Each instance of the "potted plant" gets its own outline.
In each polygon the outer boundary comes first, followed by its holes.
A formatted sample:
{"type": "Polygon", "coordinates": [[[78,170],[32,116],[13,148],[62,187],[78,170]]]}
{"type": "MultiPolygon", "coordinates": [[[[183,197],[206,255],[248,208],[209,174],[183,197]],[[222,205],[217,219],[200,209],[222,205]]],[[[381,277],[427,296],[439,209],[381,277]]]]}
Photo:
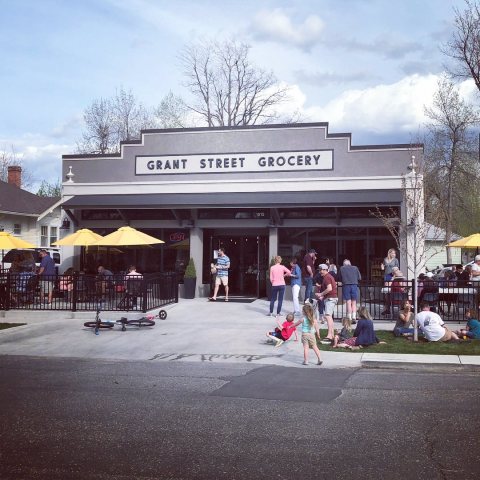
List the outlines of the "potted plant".
{"type": "Polygon", "coordinates": [[[184,277],[184,298],[191,299],[195,298],[196,286],[196,280],[197,278],[195,264],[193,258],[190,258],[185,270],[184,277]]]}

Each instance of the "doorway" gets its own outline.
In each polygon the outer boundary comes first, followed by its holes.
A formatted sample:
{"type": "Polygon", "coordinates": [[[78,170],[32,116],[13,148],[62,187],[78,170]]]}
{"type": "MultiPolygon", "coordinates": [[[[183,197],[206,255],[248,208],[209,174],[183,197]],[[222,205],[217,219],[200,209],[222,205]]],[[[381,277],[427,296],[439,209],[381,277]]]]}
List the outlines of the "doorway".
{"type": "Polygon", "coordinates": [[[263,235],[252,235],[231,234],[227,235],[212,235],[209,242],[210,246],[209,255],[212,255],[212,259],[208,262],[213,261],[213,251],[221,247],[225,248],[225,253],[230,259],[229,282],[229,294],[233,296],[252,297],[258,298],[266,295],[266,273],[268,269],[268,237],[263,235]]]}

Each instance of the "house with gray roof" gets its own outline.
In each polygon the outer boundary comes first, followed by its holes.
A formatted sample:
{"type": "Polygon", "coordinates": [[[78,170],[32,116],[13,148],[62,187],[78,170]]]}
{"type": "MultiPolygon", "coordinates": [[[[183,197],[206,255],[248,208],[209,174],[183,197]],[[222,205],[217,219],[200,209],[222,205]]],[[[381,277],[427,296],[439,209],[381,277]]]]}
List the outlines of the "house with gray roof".
{"type": "Polygon", "coordinates": [[[57,240],[61,223],[60,197],[43,197],[36,195],[21,188],[21,167],[11,165],[8,169],[8,182],[0,181],[0,231],[5,231],[37,246],[50,246],[51,242],[57,240]]]}

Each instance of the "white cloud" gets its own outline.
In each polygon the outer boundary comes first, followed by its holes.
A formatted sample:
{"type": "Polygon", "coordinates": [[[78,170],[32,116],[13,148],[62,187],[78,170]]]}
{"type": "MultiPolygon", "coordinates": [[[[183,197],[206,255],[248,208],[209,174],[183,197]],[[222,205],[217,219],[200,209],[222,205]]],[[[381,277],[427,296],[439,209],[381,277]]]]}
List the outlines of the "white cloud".
{"type": "MultiPolygon", "coordinates": [[[[298,85],[290,85],[290,101],[282,105],[279,111],[286,116],[290,113],[297,111],[303,116],[304,121],[323,122],[329,122],[331,132],[350,132],[354,135],[390,138],[393,143],[397,143],[400,136],[404,138],[403,142],[407,142],[421,130],[426,121],[424,113],[424,107],[430,105],[438,87],[437,83],[439,76],[431,74],[426,76],[412,75],[391,84],[385,84],[363,89],[348,89],[324,105],[311,105],[311,99],[306,96],[298,85]]],[[[461,96],[468,102],[472,103],[472,99],[476,94],[476,88],[472,81],[468,80],[458,86],[461,96]]]]}
{"type": "MultiPolygon", "coordinates": [[[[323,106],[315,106],[305,109],[305,113],[314,121],[328,121],[336,131],[343,130],[354,131],[359,129],[377,134],[394,133],[399,131],[415,133],[425,121],[424,106],[430,105],[434,94],[437,89],[438,76],[432,74],[427,76],[413,75],[406,77],[395,83],[378,85],[367,89],[347,90],[323,106]]],[[[472,88],[471,82],[464,82],[461,86],[462,94],[466,95],[472,88]]]]}
{"type": "Polygon", "coordinates": [[[50,183],[55,183],[59,178],[61,181],[61,158],[63,154],[71,153],[74,149],[74,145],[56,143],[52,143],[50,137],[39,134],[26,133],[20,137],[0,138],[0,150],[4,150],[10,155],[14,149],[15,158],[21,161],[27,173],[27,177],[31,178],[32,185],[28,186],[28,189],[35,192],[43,180],[45,180],[50,183]]]}
{"type": "Polygon", "coordinates": [[[324,28],[324,22],[316,15],[310,15],[301,23],[294,24],[284,10],[278,8],[273,10],[268,10],[264,9],[258,12],[254,18],[252,27],[257,38],[293,45],[302,48],[309,49],[320,40],[321,35],[324,28]]]}

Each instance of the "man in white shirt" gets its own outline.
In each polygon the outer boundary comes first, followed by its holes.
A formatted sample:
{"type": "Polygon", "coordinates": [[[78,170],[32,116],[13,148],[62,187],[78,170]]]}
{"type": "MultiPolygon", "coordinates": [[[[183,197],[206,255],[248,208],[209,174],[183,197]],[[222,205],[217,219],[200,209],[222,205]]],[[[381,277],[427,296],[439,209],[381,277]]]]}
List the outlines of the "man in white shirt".
{"type": "Polygon", "coordinates": [[[428,340],[434,342],[438,341],[445,342],[452,340],[459,340],[458,336],[447,328],[441,318],[437,313],[430,311],[430,305],[426,302],[421,302],[420,306],[422,311],[416,315],[416,321],[418,326],[424,334],[424,337],[428,340]]]}
{"type": "Polygon", "coordinates": [[[475,260],[476,261],[472,264],[471,277],[471,281],[474,282],[480,281],[480,255],[476,255],[475,260]]]}

